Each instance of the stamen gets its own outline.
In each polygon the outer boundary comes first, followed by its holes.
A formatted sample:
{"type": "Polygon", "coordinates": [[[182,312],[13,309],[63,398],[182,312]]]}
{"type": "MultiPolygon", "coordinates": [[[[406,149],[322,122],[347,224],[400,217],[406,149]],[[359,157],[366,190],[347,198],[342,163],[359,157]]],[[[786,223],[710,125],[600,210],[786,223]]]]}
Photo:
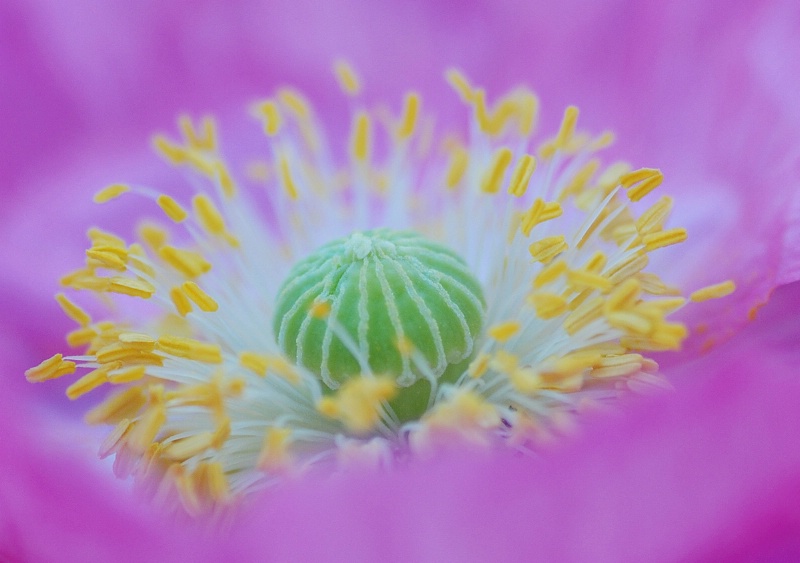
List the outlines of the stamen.
{"type": "Polygon", "coordinates": [[[563,235],[555,235],[543,239],[537,242],[532,243],[529,247],[529,251],[534,260],[546,264],[558,255],[569,248],[563,235]]]}
{"type": "Polygon", "coordinates": [[[506,342],[520,330],[520,323],[516,321],[508,321],[493,326],[488,329],[488,332],[491,337],[499,342],[506,342]]]}
{"type": "Polygon", "coordinates": [[[504,147],[497,150],[493,156],[492,162],[483,179],[481,186],[482,192],[494,194],[498,192],[506,171],[512,160],[513,154],[509,148],[504,147]]]}
{"type": "Polygon", "coordinates": [[[185,295],[199,307],[203,312],[214,312],[218,310],[218,303],[204,291],[193,281],[188,281],[183,284],[182,288],[185,295]]]}
{"type": "Polygon", "coordinates": [[[188,212],[170,196],[162,194],[157,197],[157,203],[168,217],[175,223],[182,223],[188,216],[188,212]]]}
{"type": "Polygon", "coordinates": [[[517,197],[522,197],[528,189],[529,182],[536,166],[536,159],[532,155],[526,154],[518,161],[509,186],[509,193],[517,197]]]}
{"type": "Polygon", "coordinates": [[[25,375],[26,379],[30,382],[40,382],[61,377],[61,376],[71,374],[75,372],[76,366],[74,362],[63,360],[62,354],[56,354],[33,368],[26,370],[25,375]]]}
{"type": "Polygon", "coordinates": [[[77,305],[70,300],[67,296],[62,293],[56,294],[56,299],[58,303],[67,316],[81,326],[85,327],[91,323],[91,319],[90,315],[77,305]]]}
{"type": "Polygon", "coordinates": [[[400,125],[397,130],[397,137],[402,141],[411,137],[415,129],[420,109],[420,96],[415,92],[411,92],[405,96],[403,113],[401,118],[400,125]]]}
{"type": "Polygon", "coordinates": [[[353,123],[353,129],[351,145],[351,156],[357,161],[363,163],[369,159],[371,147],[371,125],[369,117],[366,113],[362,112],[355,115],[353,123]]]}
{"type": "Polygon", "coordinates": [[[694,302],[701,302],[712,299],[721,298],[734,292],[736,287],[733,281],[728,280],[724,282],[709,286],[693,292],[690,296],[690,300],[694,302]]]}
{"type": "Polygon", "coordinates": [[[336,76],[343,91],[349,95],[354,96],[360,92],[361,88],[360,81],[352,66],[347,61],[339,59],[335,62],[334,69],[336,76]]]}
{"type": "Polygon", "coordinates": [[[96,193],[93,198],[93,203],[102,204],[112,200],[122,195],[130,190],[129,186],[122,184],[113,184],[96,193]]]}

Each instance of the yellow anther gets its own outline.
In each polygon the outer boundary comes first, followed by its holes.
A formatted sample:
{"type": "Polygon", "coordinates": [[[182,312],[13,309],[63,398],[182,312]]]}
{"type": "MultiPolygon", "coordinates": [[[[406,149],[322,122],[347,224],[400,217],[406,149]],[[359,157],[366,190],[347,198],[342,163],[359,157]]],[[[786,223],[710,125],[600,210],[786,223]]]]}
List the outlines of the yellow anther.
{"type": "Polygon", "coordinates": [[[363,111],[355,114],[352,126],[351,143],[351,155],[353,159],[361,163],[365,162],[369,159],[371,150],[371,123],[368,115],[363,111]]]}
{"type": "Polygon", "coordinates": [[[652,273],[641,272],[636,274],[636,278],[640,281],[642,289],[645,292],[654,295],[680,295],[681,291],[675,287],[669,286],[662,281],[657,275],[652,273]]]}
{"type": "Polygon", "coordinates": [[[199,464],[193,475],[196,486],[201,497],[205,496],[215,502],[224,502],[230,497],[230,488],[221,463],[217,462],[199,464]]]}
{"type": "Polygon", "coordinates": [[[639,233],[646,234],[656,231],[662,228],[672,209],[673,201],[671,197],[665,196],[653,205],[636,220],[636,227],[639,233]]]}
{"type": "Polygon", "coordinates": [[[615,142],[615,134],[611,131],[604,131],[590,142],[590,150],[594,150],[594,151],[609,147],[615,142]]]}
{"type": "Polygon", "coordinates": [[[298,191],[291,172],[288,160],[282,156],[279,161],[279,167],[282,184],[285,192],[289,197],[290,199],[295,200],[298,198],[298,191]]]}
{"type": "Polygon", "coordinates": [[[188,214],[184,208],[171,197],[164,194],[158,196],[156,201],[159,206],[170,219],[176,223],[182,223],[188,216],[188,214]]]}
{"type": "Polygon", "coordinates": [[[607,297],[604,307],[606,312],[621,311],[629,309],[635,305],[641,292],[641,286],[639,281],[635,278],[631,278],[618,285],[607,297]]]}
{"type": "Polygon", "coordinates": [[[568,106],[565,110],[559,131],[555,140],[555,148],[559,150],[566,150],[568,147],[574,135],[579,114],[578,108],[574,106],[568,106]]]}
{"type": "Polygon", "coordinates": [[[638,201],[651,192],[663,182],[663,175],[659,169],[642,168],[628,173],[620,177],[620,184],[628,190],[628,196],[631,201],[638,201]]]}
{"type": "Polygon", "coordinates": [[[481,353],[469,364],[468,372],[472,378],[480,378],[485,374],[489,366],[491,356],[485,353],[481,353]]]}
{"type": "Polygon", "coordinates": [[[270,364],[270,358],[264,354],[260,354],[255,352],[244,351],[239,354],[240,365],[252,371],[261,377],[265,377],[270,364]]]}
{"type": "Polygon", "coordinates": [[[558,197],[559,200],[563,200],[570,196],[574,196],[585,191],[590,180],[594,176],[600,165],[599,159],[592,159],[584,165],[572,176],[570,180],[561,191],[558,197]]]}
{"type": "Polygon", "coordinates": [[[448,82],[459,95],[465,103],[471,103],[474,98],[474,94],[473,90],[464,74],[455,68],[451,68],[446,71],[445,76],[448,82]]]}
{"type": "Polygon", "coordinates": [[[627,258],[611,267],[606,273],[609,279],[612,283],[617,284],[643,270],[649,264],[649,257],[644,253],[639,255],[631,255],[627,258]]]}
{"type": "Polygon", "coordinates": [[[509,187],[509,193],[517,197],[523,196],[527,190],[531,178],[536,166],[536,160],[534,156],[527,154],[518,160],[509,187]]]}
{"type": "Polygon", "coordinates": [[[661,318],[666,314],[670,313],[684,306],[687,300],[682,297],[675,297],[673,298],[668,298],[649,301],[645,304],[649,307],[657,309],[662,312],[661,318]]]}
{"type": "Polygon", "coordinates": [[[165,245],[158,249],[158,253],[159,257],[176,270],[180,272],[189,278],[195,278],[207,272],[211,269],[211,265],[201,254],[194,252],[165,245]]]}
{"type": "Polygon", "coordinates": [[[84,327],[91,323],[91,316],[80,307],[71,301],[67,296],[62,293],[58,293],[55,297],[58,303],[66,315],[72,320],[83,327],[84,327]]]}
{"type": "Polygon", "coordinates": [[[592,322],[601,318],[604,299],[601,297],[596,297],[584,302],[568,315],[564,320],[563,325],[568,334],[573,335],[592,322]]]}
{"type": "Polygon", "coordinates": [[[202,119],[202,136],[195,127],[190,117],[186,115],[179,116],[178,124],[186,143],[191,149],[201,151],[213,151],[216,146],[216,127],[213,118],[207,116],[202,119]]]}
{"type": "Polygon", "coordinates": [[[125,271],[127,268],[127,259],[128,257],[126,252],[119,252],[114,247],[95,247],[86,250],[86,255],[88,259],[87,264],[89,267],[110,269],[118,271],[125,271]]]}
{"type": "Polygon", "coordinates": [[[514,354],[502,349],[497,351],[490,361],[490,367],[495,370],[502,373],[509,374],[519,368],[519,358],[514,354]]]}
{"type": "Polygon", "coordinates": [[[562,215],[563,211],[561,208],[561,204],[556,201],[545,202],[540,198],[536,198],[529,210],[522,214],[522,220],[520,224],[523,233],[526,237],[530,235],[534,227],[546,221],[550,221],[562,215]]]}
{"type": "Polygon", "coordinates": [[[311,114],[311,112],[309,104],[302,94],[301,94],[296,90],[289,88],[282,88],[277,92],[277,96],[281,103],[285,105],[298,119],[305,120],[309,118],[311,114]]]}
{"type": "Polygon", "coordinates": [[[444,402],[440,403],[426,419],[428,426],[449,428],[461,431],[472,428],[491,428],[500,423],[500,419],[494,407],[474,392],[461,390],[444,402]]]}
{"type": "Polygon", "coordinates": [[[91,371],[83,376],[67,388],[66,393],[67,397],[71,400],[76,399],[109,381],[107,377],[109,369],[119,364],[114,364],[111,366],[104,366],[91,371]]]}
{"type": "Polygon", "coordinates": [[[220,187],[225,198],[231,199],[236,193],[236,186],[232,178],[228,169],[223,162],[217,161],[214,166],[214,176],[219,184],[220,187]]]}
{"type": "Polygon", "coordinates": [[[182,287],[174,287],[169,291],[170,298],[174,305],[178,313],[181,317],[185,317],[193,309],[189,299],[182,287]]]}
{"type": "Polygon", "coordinates": [[[408,139],[414,132],[418,119],[421,102],[419,94],[415,92],[411,92],[406,95],[404,102],[404,107],[399,126],[396,133],[399,140],[403,140],[408,139]]]}
{"type": "Polygon", "coordinates": [[[690,300],[694,302],[701,302],[712,299],[724,297],[734,292],[736,288],[735,283],[730,280],[724,282],[709,286],[693,292],[690,296],[690,300]]]}
{"type": "Polygon", "coordinates": [[[446,183],[448,188],[453,189],[461,182],[468,168],[469,162],[469,152],[464,148],[460,146],[456,146],[451,150],[450,160],[446,177],[446,183]]]}
{"type": "Polygon", "coordinates": [[[93,203],[102,204],[112,200],[122,195],[130,190],[129,186],[122,184],[113,184],[95,193],[93,199],[93,203]]]}
{"type": "Polygon", "coordinates": [[[569,248],[563,235],[555,235],[540,240],[529,245],[529,251],[534,260],[546,264],[558,255],[569,248]]]}
{"type": "Polygon", "coordinates": [[[680,243],[687,239],[687,232],[685,228],[675,228],[655,233],[648,234],[643,237],[643,242],[645,246],[645,250],[648,252],[664,247],[680,243]]]}
{"type": "Polygon", "coordinates": [[[596,378],[604,378],[619,377],[636,373],[642,370],[643,362],[643,357],[639,354],[623,354],[625,355],[603,357],[597,364],[589,375],[596,378]]]}
{"type": "Polygon", "coordinates": [[[48,380],[58,378],[75,372],[76,366],[75,362],[63,360],[62,354],[57,354],[42,362],[38,365],[25,371],[25,376],[28,381],[34,383],[42,382],[48,380]]]}
{"type": "Polygon", "coordinates": [[[525,89],[521,89],[518,95],[519,104],[518,108],[519,116],[519,133],[524,137],[530,136],[535,126],[538,111],[539,101],[535,94],[525,89]]]}
{"type": "Polygon", "coordinates": [[[268,371],[273,372],[291,383],[296,384],[300,381],[300,376],[294,366],[281,356],[268,356],[268,371]]]}
{"type": "MultiPolygon", "coordinates": [[[[143,391],[140,387],[130,387],[119,392],[112,394],[91,410],[85,415],[84,420],[89,424],[116,424],[123,420],[133,418],[146,403],[146,397],[143,391]]],[[[126,431],[129,425],[124,425],[126,431]]]]}
{"type": "Polygon", "coordinates": [[[182,462],[187,460],[212,448],[214,440],[214,433],[206,431],[195,434],[183,439],[172,442],[165,446],[161,454],[165,460],[182,462]]]}
{"type": "Polygon", "coordinates": [[[108,382],[112,384],[123,384],[141,380],[146,375],[146,366],[137,366],[120,371],[116,371],[113,373],[108,373],[108,382]]]}
{"type": "Polygon", "coordinates": [[[551,283],[557,279],[568,270],[567,264],[563,260],[559,260],[547,266],[535,277],[533,284],[534,288],[539,288],[551,283]]]}
{"type": "Polygon", "coordinates": [[[206,363],[222,363],[222,358],[221,350],[218,345],[187,338],[183,338],[171,336],[162,336],[158,341],[158,349],[168,354],[178,357],[206,363]]]}
{"type": "Polygon", "coordinates": [[[187,281],[182,286],[184,294],[200,308],[203,312],[213,312],[218,310],[218,303],[212,298],[193,281],[187,281]]]}
{"type": "Polygon", "coordinates": [[[521,368],[516,370],[515,370],[509,374],[509,380],[514,388],[520,393],[530,395],[542,390],[543,383],[541,375],[531,368],[521,368]]]}
{"type": "Polygon", "coordinates": [[[82,328],[74,330],[68,333],[66,337],[66,340],[69,346],[73,348],[88,345],[97,335],[97,331],[92,327],[82,327],[82,328]]]}
{"type": "Polygon", "coordinates": [[[329,314],[331,310],[331,305],[329,301],[325,300],[315,300],[312,304],[309,310],[309,314],[313,317],[318,319],[322,319],[326,318],[329,314]]]}
{"type": "Polygon", "coordinates": [[[152,142],[154,149],[173,165],[178,165],[186,163],[189,158],[186,149],[173,143],[161,135],[157,135],[152,138],[152,142]]]}
{"type": "Polygon", "coordinates": [[[396,385],[392,379],[383,377],[374,378],[370,377],[359,377],[346,381],[333,397],[324,397],[317,405],[318,410],[326,416],[338,419],[353,432],[358,433],[367,432],[373,428],[380,419],[382,408],[382,403],[389,400],[395,396],[397,392],[396,385]]]}
{"type": "Polygon", "coordinates": [[[492,161],[483,178],[481,184],[481,188],[483,192],[493,194],[498,192],[502,183],[504,177],[513,157],[512,151],[506,147],[502,147],[495,152],[492,158],[492,161]]]}
{"type": "Polygon", "coordinates": [[[482,132],[487,134],[491,134],[491,124],[485,97],[485,91],[482,89],[476,89],[473,93],[473,99],[475,115],[475,118],[482,132]]]}
{"type": "Polygon", "coordinates": [[[613,285],[605,276],[582,269],[577,270],[571,270],[567,272],[567,283],[572,287],[578,290],[589,289],[594,289],[602,292],[606,292],[612,289],[613,285]]]}
{"type": "Polygon", "coordinates": [[[157,403],[147,408],[138,421],[134,423],[127,437],[127,443],[136,451],[140,453],[146,451],[153,442],[167,419],[166,410],[163,404],[157,403]]]}
{"type": "Polygon", "coordinates": [[[112,277],[106,291],[136,297],[145,298],[149,298],[154,294],[156,290],[154,286],[148,282],[142,279],[118,277],[112,277]]]}
{"type": "Polygon", "coordinates": [[[140,349],[148,350],[152,350],[156,342],[155,338],[145,333],[123,332],[118,335],[118,340],[132,347],[136,347],[140,349]]]}
{"type": "Polygon", "coordinates": [[[147,345],[139,343],[112,342],[99,348],[95,353],[97,361],[102,364],[133,363],[140,365],[157,365],[161,363],[161,358],[153,353],[154,345],[147,345]]]}
{"type": "Polygon", "coordinates": [[[149,223],[143,223],[137,228],[137,233],[140,239],[152,249],[157,250],[169,240],[169,236],[166,230],[159,226],[149,223]]]}
{"type": "Polygon", "coordinates": [[[532,294],[526,299],[535,309],[537,316],[544,320],[552,319],[565,313],[568,309],[568,303],[565,298],[557,294],[541,292],[532,294]]]}
{"type": "Polygon", "coordinates": [[[80,270],[71,273],[63,277],[60,282],[63,286],[78,289],[82,289],[101,292],[108,290],[110,284],[109,279],[96,277],[91,270],[80,270]]]}
{"type": "Polygon", "coordinates": [[[282,122],[282,118],[277,104],[272,100],[267,100],[260,103],[257,107],[260,114],[264,121],[264,131],[269,136],[274,136],[279,132],[282,122]]]}
{"type": "Polygon", "coordinates": [[[257,462],[257,466],[263,470],[270,470],[274,471],[283,469],[290,465],[291,459],[289,448],[291,441],[291,430],[287,428],[280,428],[272,427],[267,430],[257,462]]]}
{"type": "Polygon", "coordinates": [[[203,135],[198,141],[199,148],[209,151],[213,151],[216,149],[217,139],[217,132],[216,123],[213,117],[209,116],[204,116],[202,120],[202,127],[203,135]]]}
{"type": "Polygon", "coordinates": [[[193,209],[195,216],[200,224],[209,234],[219,236],[225,234],[226,228],[224,218],[212,200],[206,194],[198,194],[193,197],[192,202],[193,209]]]}
{"type": "Polygon", "coordinates": [[[352,96],[356,95],[361,91],[361,86],[359,78],[352,66],[345,60],[339,59],[334,64],[334,71],[340,86],[345,93],[352,96]]]}
{"type": "Polygon", "coordinates": [[[110,233],[97,228],[90,228],[86,233],[94,247],[105,247],[103,246],[122,248],[126,247],[125,241],[119,237],[110,233]]]}
{"type": "Polygon", "coordinates": [[[649,319],[634,311],[613,311],[606,314],[606,318],[611,326],[638,334],[643,335],[647,335],[652,333],[654,326],[653,322],[649,319]]]}
{"type": "Polygon", "coordinates": [[[662,346],[667,349],[679,349],[683,341],[688,334],[688,330],[683,324],[677,323],[661,323],[656,326],[655,332],[650,337],[655,344],[662,346]]]}
{"type": "Polygon", "coordinates": [[[511,96],[507,96],[499,101],[494,110],[488,113],[487,133],[494,136],[500,135],[503,131],[508,123],[517,113],[518,107],[516,100],[511,96]]]}
{"type": "Polygon", "coordinates": [[[585,270],[590,272],[597,273],[601,272],[605,266],[607,262],[607,256],[601,251],[597,251],[587,262],[584,267],[585,270]]]}
{"type": "Polygon", "coordinates": [[[520,330],[521,324],[517,321],[509,321],[497,324],[489,328],[488,333],[492,338],[500,342],[506,342],[520,330]]]}

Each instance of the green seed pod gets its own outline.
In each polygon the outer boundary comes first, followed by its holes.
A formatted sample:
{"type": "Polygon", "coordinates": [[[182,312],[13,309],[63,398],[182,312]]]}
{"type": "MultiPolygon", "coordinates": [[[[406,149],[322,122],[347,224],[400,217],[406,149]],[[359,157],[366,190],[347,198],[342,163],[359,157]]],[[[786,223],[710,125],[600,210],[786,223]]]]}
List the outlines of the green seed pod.
{"type": "Polygon", "coordinates": [[[476,340],[482,328],[485,306],[481,288],[463,260],[452,251],[413,232],[379,229],[355,234],[326,244],[294,266],[278,293],[273,327],[278,344],[288,357],[319,376],[328,388],[336,389],[347,379],[369,371],[394,378],[399,387],[409,387],[420,379],[441,378],[449,366],[461,365],[472,356],[476,340]]]}

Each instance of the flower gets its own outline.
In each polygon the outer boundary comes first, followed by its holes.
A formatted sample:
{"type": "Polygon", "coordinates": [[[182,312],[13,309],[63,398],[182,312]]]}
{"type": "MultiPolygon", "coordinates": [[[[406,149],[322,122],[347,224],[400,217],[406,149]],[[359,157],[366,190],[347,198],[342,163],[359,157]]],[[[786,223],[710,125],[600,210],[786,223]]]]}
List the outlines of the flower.
{"type": "MultiPolygon", "coordinates": [[[[663,173],[653,168],[632,169],[625,161],[603,165],[597,154],[614,140],[610,132],[593,135],[578,130],[578,108],[569,106],[555,135],[536,138],[539,98],[521,86],[492,103],[456,69],[446,76],[472,113],[468,140],[426,129],[420,94],[408,92],[398,118],[356,106],[346,158],[336,154],[336,140],[325,137],[307,100],[287,87],[253,107],[270,141],[270,160],[250,164],[251,175],[264,183],[269,222],[257,213],[258,195],[240,186],[223,158],[213,120],[181,118],[182,142],[156,135],[153,146],[169,162],[197,174],[190,211],[172,196],[149,187],[115,183],[97,192],[94,202],[102,205],[130,194],[150,200],[177,229],[141,222],[136,243],[92,227],[84,266],[62,277],[62,286],[112,299],[116,313],[97,320],[63,292],[55,295],[60,307],[79,327],[67,334],[67,345],[84,351],[55,355],[24,373],[36,384],[84,370],[65,392],[73,400],[105,384],[119,388],[86,415],[87,422],[115,426],[99,450],[102,458],[113,455],[116,474],[133,477],[157,498],[172,497],[192,513],[208,511],[244,497],[281,476],[321,464],[347,465],[363,460],[382,466],[460,439],[487,445],[499,442],[527,451],[570,415],[621,396],[665,386],[650,352],[680,349],[688,328],[668,317],[688,301],[649,267],[651,253],[687,240],[686,229],[667,225],[674,201],[665,195],[646,207],[635,206],[663,183],[663,173]]],[[[362,84],[350,64],[338,60],[334,68],[343,92],[357,99],[362,84]]],[[[727,281],[693,291],[688,298],[697,303],[730,295],[736,284],[727,281]]]]}
{"type": "MultiPolygon", "coordinates": [[[[732,162],[724,155],[742,154],[740,150],[720,150],[719,154],[715,154],[706,147],[714,147],[717,143],[709,143],[709,138],[705,136],[706,132],[719,131],[718,125],[722,123],[726,125],[725,131],[731,131],[730,124],[735,123],[741,123],[741,115],[752,115],[765,116],[764,109],[775,102],[775,107],[780,107],[781,99],[777,97],[764,104],[763,98],[759,98],[763,92],[769,90],[763,88],[763,84],[771,80],[770,84],[774,84],[779,74],[769,69],[781,68],[773,63],[764,64],[767,58],[763,56],[754,56],[752,60],[748,62],[750,69],[759,69],[754,76],[740,73],[738,63],[715,65],[714,80],[697,82],[698,88],[691,91],[691,97],[695,97],[698,101],[697,108],[702,108],[696,112],[691,104],[677,104],[684,109],[682,116],[682,123],[686,124],[690,116],[694,117],[700,134],[687,139],[683,138],[686,143],[697,141],[696,147],[705,149],[693,152],[700,158],[693,161],[691,157],[692,151],[688,149],[684,151],[675,151],[675,137],[671,134],[671,130],[663,125],[669,120],[662,121],[660,125],[649,131],[649,142],[639,143],[639,150],[657,151],[658,141],[663,140],[667,147],[672,146],[672,154],[681,154],[681,158],[686,161],[682,166],[677,166],[676,161],[667,159],[667,165],[673,169],[692,170],[691,174],[683,173],[683,178],[694,178],[693,182],[686,182],[687,188],[691,188],[701,185],[707,189],[709,185],[726,186],[733,182],[739,182],[750,173],[747,167],[751,164],[758,166],[760,174],[751,174],[755,178],[786,178],[786,171],[770,166],[761,169],[764,163],[777,163],[776,153],[771,153],[767,150],[771,143],[764,143],[762,138],[747,136],[740,137],[732,136],[725,138],[734,139],[743,139],[743,145],[754,158],[750,160],[739,160],[732,162]],[[722,99],[718,92],[732,93],[737,92],[738,96],[726,96],[726,99],[733,99],[732,105],[716,104],[711,107],[721,108],[719,112],[712,115],[707,115],[707,100],[716,96],[718,101],[722,99]],[[743,88],[733,88],[731,84],[738,84],[743,83],[750,86],[743,88]],[[747,107],[760,109],[756,112],[741,111],[747,107]],[[747,105],[748,100],[756,100],[754,107],[747,105]],[[711,83],[716,84],[719,91],[714,95],[715,87],[711,83]],[[718,80],[720,77],[728,77],[729,80],[718,80]],[[732,112],[722,108],[731,108],[732,112]],[[717,129],[711,124],[717,124],[717,129]],[[713,167],[707,166],[713,162],[713,167]],[[703,181],[699,182],[700,177],[703,181]]],[[[769,289],[773,286],[776,280],[789,281],[792,275],[791,245],[787,244],[782,252],[775,252],[771,254],[760,253],[759,244],[766,240],[777,240],[783,232],[786,224],[783,218],[788,216],[779,212],[779,208],[786,203],[787,199],[782,199],[779,192],[774,199],[755,198],[747,204],[757,218],[763,218],[761,223],[756,222],[755,228],[747,233],[746,237],[736,238],[737,233],[741,233],[741,229],[731,229],[726,234],[730,240],[737,241],[732,247],[740,251],[736,256],[730,255],[732,263],[738,264],[742,268],[741,277],[749,281],[744,284],[740,284],[739,298],[734,301],[736,311],[747,310],[769,289]],[[751,268],[759,274],[755,276],[750,276],[751,268]],[[761,261],[759,255],[768,257],[766,261],[761,261]],[[747,241],[753,241],[758,244],[749,245],[747,241]],[[756,267],[760,263],[764,267],[756,267]],[[778,217],[782,219],[773,220],[778,217]]],[[[735,47],[734,51],[739,53],[740,45],[745,45],[752,50],[754,43],[763,46],[768,36],[773,41],[780,41],[782,27],[774,23],[779,20],[783,20],[780,14],[782,8],[776,5],[773,9],[757,9],[755,12],[753,28],[768,30],[754,36],[749,27],[736,23],[745,19],[739,20],[736,15],[722,27],[726,32],[718,35],[723,38],[721,44],[735,47]]],[[[672,101],[679,99],[688,100],[688,93],[681,96],[682,88],[689,92],[685,82],[680,77],[686,78],[694,67],[690,64],[669,64],[658,68],[684,69],[668,75],[674,78],[678,76],[679,80],[669,81],[671,88],[663,88],[665,82],[657,80],[651,81],[664,90],[658,94],[672,101]]],[[[672,19],[662,17],[661,22],[670,22],[662,26],[655,27],[667,35],[669,34],[663,30],[676,29],[684,30],[691,38],[691,29],[703,29],[702,24],[698,27],[684,19],[673,15],[672,19]]],[[[722,211],[722,218],[735,216],[736,204],[737,199],[730,201],[726,198],[718,201],[722,205],[718,208],[722,211]]],[[[724,60],[712,53],[700,43],[698,49],[692,51],[697,53],[701,63],[713,60],[717,62],[724,60]]],[[[653,104],[647,103],[648,89],[633,87],[630,91],[636,91],[637,100],[641,103],[641,107],[653,108],[653,104]]],[[[637,115],[636,104],[626,104],[619,102],[619,106],[628,105],[627,110],[638,119],[638,126],[646,130],[647,119],[643,119],[641,114],[637,115]]],[[[729,326],[730,314],[716,314],[711,317],[723,326],[729,326]]],[[[680,49],[673,50],[668,49],[660,52],[667,52],[675,56],[673,61],[685,61],[685,53],[680,52],[680,49]]],[[[685,272],[693,272],[692,276],[702,276],[702,270],[689,264],[685,264],[685,272]]],[[[602,88],[593,90],[588,99],[603,100],[602,88]]],[[[703,240],[710,240],[709,249],[719,248],[719,243],[713,234],[703,240]]],[[[565,55],[559,58],[557,64],[563,65],[565,61],[569,61],[569,49],[562,49],[565,55]]],[[[770,55],[769,60],[781,61],[774,49],[765,49],[770,55]]],[[[620,28],[614,27],[607,27],[612,35],[618,34],[620,28]]],[[[718,233],[726,232],[724,220],[716,226],[722,225],[718,233]]],[[[607,102],[594,102],[606,105],[606,109],[617,106],[607,102]]],[[[690,17],[698,16],[701,22],[705,16],[696,12],[690,17]]],[[[617,118],[609,120],[616,125],[622,122],[617,118]]],[[[707,334],[714,334],[715,328],[712,324],[707,334]]],[[[639,75],[652,78],[653,74],[645,72],[639,75]]],[[[777,115],[791,112],[785,110],[776,110],[777,115]]],[[[778,182],[777,185],[791,186],[790,182],[778,182]]],[[[554,77],[559,76],[559,72],[544,73],[554,77]]],[[[617,100],[626,100],[625,95],[616,95],[617,100]]],[[[791,142],[779,143],[782,147],[791,146],[791,142]]],[[[8,232],[15,232],[12,222],[8,232]]],[[[725,261],[718,259],[717,263],[721,264],[725,267],[725,261]]],[[[779,133],[775,138],[788,139],[779,133]]],[[[790,230],[787,235],[787,241],[791,241],[790,230]]],[[[591,12],[591,17],[594,18],[599,14],[591,12]]],[[[629,81],[625,81],[626,87],[633,84],[629,81]]],[[[8,280],[13,279],[13,268],[8,280]]],[[[590,104],[587,114],[592,115],[590,104]]],[[[588,76],[584,73],[578,73],[578,76],[588,76]]],[[[19,347],[14,345],[13,350],[18,351],[19,347]]],[[[580,103],[583,108],[587,107],[585,103],[580,103]]],[[[735,319],[742,316],[734,314],[735,319]]],[[[37,267],[39,275],[42,269],[37,267]]],[[[653,117],[660,112],[652,113],[653,117]]],[[[717,192],[723,194],[723,189],[717,192]]],[[[695,282],[702,280],[698,277],[695,282]]],[[[723,46],[720,51],[726,50],[723,46]]],[[[646,160],[653,161],[652,157],[646,160]]],[[[720,259],[727,258],[721,255],[720,259]]],[[[677,182],[679,187],[682,182],[677,182]]],[[[624,133],[624,127],[620,130],[624,133]]],[[[550,89],[551,95],[554,90],[550,89]]],[[[656,99],[658,96],[649,99],[656,99]]],[[[616,77],[616,73],[611,74],[616,77]]],[[[636,74],[635,70],[632,75],[636,74]]]]}

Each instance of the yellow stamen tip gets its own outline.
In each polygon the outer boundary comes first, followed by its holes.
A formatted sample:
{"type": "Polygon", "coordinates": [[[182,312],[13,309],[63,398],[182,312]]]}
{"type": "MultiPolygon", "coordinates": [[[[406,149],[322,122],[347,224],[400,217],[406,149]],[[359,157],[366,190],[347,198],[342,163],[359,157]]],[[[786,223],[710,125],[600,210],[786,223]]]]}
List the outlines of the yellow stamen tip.
{"type": "Polygon", "coordinates": [[[730,280],[724,282],[709,286],[693,292],[690,296],[690,300],[694,302],[701,302],[712,299],[721,298],[731,294],[735,291],[736,287],[735,283],[730,280]]]}
{"type": "Polygon", "coordinates": [[[353,96],[357,95],[361,89],[360,79],[350,63],[341,59],[334,62],[334,72],[341,88],[347,94],[353,96]]]}
{"type": "Polygon", "coordinates": [[[171,197],[167,195],[163,194],[158,196],[156,201],[159,206],[172,221],[176,223],[182,223],[188,216],[186,210],[171,197]]]}
{"type": "Polygon", "coordinates": [[[517,321],[508,321],[503,323],[497,324],[489,328],[488,333],[491,337],[500,342],[505,342],[517,333],[518,333],[521,327],[520,323],[517,321]]]}
{"type": "Polygon", "coordinates": [[[114,199],[129,191],[130,189],[127,185],[121,184],[113,184],[99,191],[94,195],[93,200],[94,203],[101,204],[105,203],[114,199]]]}

